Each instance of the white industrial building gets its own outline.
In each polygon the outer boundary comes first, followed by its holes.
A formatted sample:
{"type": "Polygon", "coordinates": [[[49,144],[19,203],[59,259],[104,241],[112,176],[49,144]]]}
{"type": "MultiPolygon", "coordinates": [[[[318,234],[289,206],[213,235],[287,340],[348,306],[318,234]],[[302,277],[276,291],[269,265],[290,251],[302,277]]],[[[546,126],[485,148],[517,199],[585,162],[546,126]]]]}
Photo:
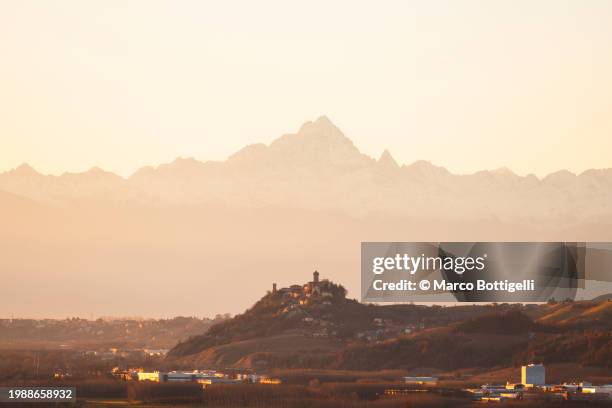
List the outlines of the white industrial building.
{"type": "Polygon", "coordinates": [[[404,380],[405,384],[429,385],[436,385],[438,381],[438,377],[404,377],[404,380]]]}
{"type": "Polygon", "coordinates": [[[612,397],[612,385],[603,385],[595,386],[588,384],[590,385],[583,385],[582,388],[582,392],[588,394],[607,394],[612,397]]]}
{"type": "Polygon", "coordinates": [[[530,364],[526,366],[522,366],[521,375],[521,381],[526,387],[541,386],[546,384],[545,377],[545,368],[543,364],[530,364]]]}

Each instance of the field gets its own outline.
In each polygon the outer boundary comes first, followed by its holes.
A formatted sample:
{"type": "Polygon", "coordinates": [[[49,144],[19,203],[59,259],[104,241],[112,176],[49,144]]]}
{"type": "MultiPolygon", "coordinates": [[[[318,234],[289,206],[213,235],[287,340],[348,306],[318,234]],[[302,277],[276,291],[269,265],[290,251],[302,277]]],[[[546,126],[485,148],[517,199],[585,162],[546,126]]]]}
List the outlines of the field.
{"type": "MultiPolygon", "coordinates": [[[[54,380],[2,381],[2,386],[76,386],[78,403],[64,406],[89,407],[120,407],[124,406],[149,407],[171,406],[186,407],[235,408],[247,407],[260,408],[398,408],[475,407],[483,405],[471,400],[471,395],[465,392],[464,388],[475,387],[484,382],[503,383],[507,377],[514,381],[519,373],[519,368],[504,368],[490,371],[477,370],[447,373],[435,387],[405,385],[400,379],[407,372],[396,370],[386,370],[373,372],[363,371],[299,369],[276,369],[270,373],[283,381],[281,385],[245,384],[215,384],[203,388],[199,383],[164,383],[129,381],[99,377],[95,379],[54,380]],[[385,395],[385,390],[403,390],[403,395],[385,395]]],[[[535,400],[504,401],[503,407],[612,407],[612,401],[563,401],[559,394],[539,393],[532,395],[535,400]]],[[[597,368],[586,368],[573,365],[554,365],[546,368],[553,379],[568,372],[597,383],[612,382],[611,372],[597,368]]],[[[45,404],[30,404],[34,407],[43,407],[45,404]]]]}

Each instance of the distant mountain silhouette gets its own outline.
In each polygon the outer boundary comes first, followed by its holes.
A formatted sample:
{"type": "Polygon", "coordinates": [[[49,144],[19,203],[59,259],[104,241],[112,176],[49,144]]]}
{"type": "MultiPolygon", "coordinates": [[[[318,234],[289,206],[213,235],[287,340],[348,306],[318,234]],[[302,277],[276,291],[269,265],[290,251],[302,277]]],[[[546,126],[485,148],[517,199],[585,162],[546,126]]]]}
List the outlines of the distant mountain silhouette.
{"type": "Polygon", "coordinates": [[[578,175],[562,170],[540,179],[532,175],[522,177],[505,168],[466,175],[456,175],[425,161],[400,166],[386,149],[378,161],[360,153],[354,144],[325,115],[312,122],[306,122],[297,133],[284,135],[267,146],[263,144],[249,145],[231,156],[224,162],[205,162],[180,158],[169,164],[142,168],[126,180],[97,168],[81,173],[67,173],[58,177],[41,175],[26,164],[0,175],[0,190],[53,204],[64,204],[73,200],[93,199],[123,202],[185,204],[221,202],[230,207],[273,206],[291,206],[314,210],[337,210],[353,215],[383,212],[403,216],[430,217],[449,219],[497,218],[505,222],[520,222],[567,226],[585,221],[599,222],[612,220],[612,169],[590,170],[578,175]]]}
{"type": "Polygon", "coordinates": [[[274,281],[292,281],[297,275],[318,267],[334,280],[345,282],[352,297],[359,293],[359,241],[476,241],[481,240],[612,241],[612,169],[592,170],[576,175],[564,170],[540,179],[533,175],[521,177],[504,168],[461,176],[425,161],[401,165],[385,150],[378,160],[363,154],[326,116],[303,124],[297,133],[283,135],[271,143],[247,146],[223,161],[203,162],[186,157],[155,167],[143,167],[126,179],[98,168],[81,173],[66,173],[60,176],[42,175],[26,164],[0,174],[0,244],[4,249],[0,264],[3,279],[0,291],[0,309],[7,313],[63,316],[75,314],[132,314],[161,316],[196,313],[203,315],[241,311],[254,300],[253,289],[260,293],[274,281]],[[163,294],[165,302],[151,301],[163,294]],[[38,282],[38,289],[33,292],[31,282],[38,282]]]}

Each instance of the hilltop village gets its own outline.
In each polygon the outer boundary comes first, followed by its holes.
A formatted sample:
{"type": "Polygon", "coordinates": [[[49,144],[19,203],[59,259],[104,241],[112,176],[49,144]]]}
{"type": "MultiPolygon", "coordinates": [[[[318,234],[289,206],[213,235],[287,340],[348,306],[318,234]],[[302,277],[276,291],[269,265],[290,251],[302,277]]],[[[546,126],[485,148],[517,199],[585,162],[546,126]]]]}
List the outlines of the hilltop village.
{"type": "MultiPolygon", "coordinates": [[[[333,283],[327,279],[320,280],[320,275],[318,271],[314,271],[313,276],[313,280],[302,285],[295,284],[285,288],[277,289],[277,283],[273,284],[271,295],[276,298],[280,297],[285,307],[282,309],[283,313],[297,314],[300,313],[307,314],[306,309],[299,306],[306,306],[324,308],[332,306],[334,301],[338,302],[344,300],[346,296],[346,290],[342,287],[333,283]]],[[[311,322],[314,320],[305,316],[304,321],[311,322]]]]}
{"type": "Polygon", "coordinates": [[[272,299],[281,301],[281,317],[287,319],[301,317],[302,327],[309,327],[308,336],[324,338],[328,337],[346,339],[347,336],[359,340],[370,342],[378,341],[403,334],[408,334],[420,329],[424,329],[426,324],[424,319],[412,319],[408,322],[401,320],[393,320],[379,315],[369,319],[369,324],[362,325],[360,330],[353,330],[348,328],[343,319],[338,319],[337,309],[355,301],[346,300],[346,290],[340,285],[334,283],[327,279],[320,279],[319,271],[314,271],[312,280],[302,285],[297,284],[278,289],[275,282],[272,287],[272,291],[269,295],[272,299]],[[332,305],[337,310],[331,310],[332,305]]]}

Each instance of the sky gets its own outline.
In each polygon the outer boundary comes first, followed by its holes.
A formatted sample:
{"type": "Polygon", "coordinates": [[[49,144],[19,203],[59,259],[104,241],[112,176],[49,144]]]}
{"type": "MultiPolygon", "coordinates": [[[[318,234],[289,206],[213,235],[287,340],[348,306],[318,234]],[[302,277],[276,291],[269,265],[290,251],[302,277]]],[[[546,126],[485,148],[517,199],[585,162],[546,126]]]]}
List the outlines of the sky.
{"type": "Polygon", "coordinates": [[[361,151],[376,158],[387,148],[401,164],[425,159],[459,174],[505,166],[519,174],[535,173],[540,176],[564,168],[577,173],[589,168],[612,167],[612,1],[515,1],[288,1],[62,1],[0,0],[0,172],[27,162],[41,172],[53,174],[84,170],[97,166],[127,176],[142,166],[169,162],[179,156],[220,161],[246,145],[259,142],[268,143],[283,134],[295,132],[303,122],[325,114],[336,123],[361,151]]]}

